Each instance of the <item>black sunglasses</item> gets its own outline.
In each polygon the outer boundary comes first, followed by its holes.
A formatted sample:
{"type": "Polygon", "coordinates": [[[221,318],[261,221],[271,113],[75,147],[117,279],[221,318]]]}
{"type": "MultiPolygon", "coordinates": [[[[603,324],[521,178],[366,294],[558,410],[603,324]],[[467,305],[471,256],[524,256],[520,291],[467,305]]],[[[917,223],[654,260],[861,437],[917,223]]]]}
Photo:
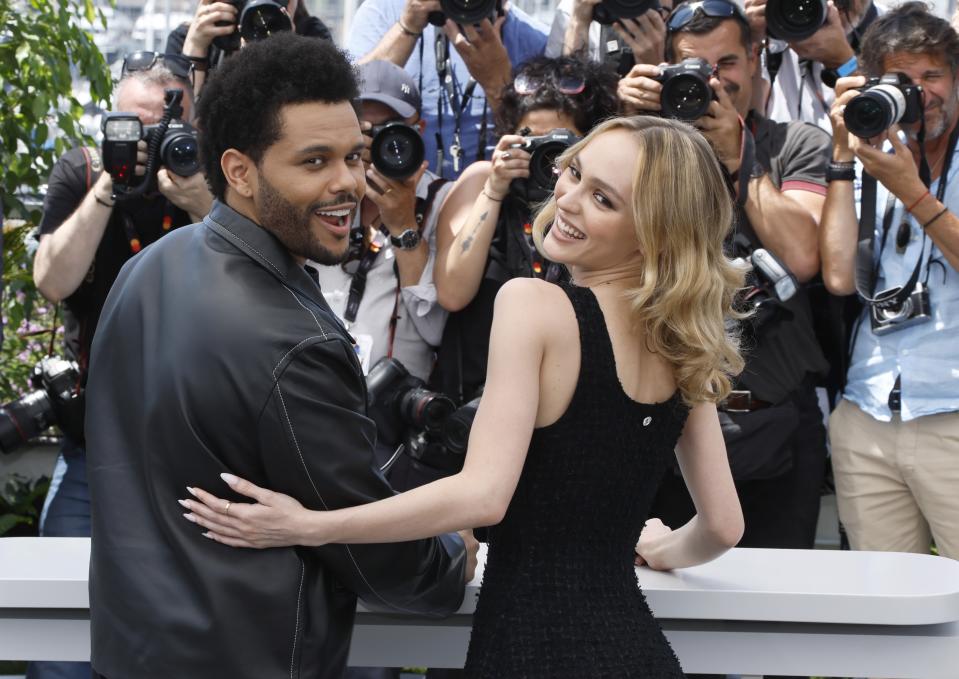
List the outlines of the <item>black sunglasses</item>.
{"type": "Polygon", "coordinates": [[[695,0],[678,5],[668,17],[667,26],[669,32],[675,32],[681,30],[693,20],[697,12],[709,17],[718,18],[726,18],[737,17],[748,25],[748,21],[742,10],[734,3],[727,0],[695,0]]]}
{"type": "Polygon", "coordinates": [[[138,51],[127,55],[124,59],[120,76],[139,71],[150,71],[160,60],[175,76],[188,81],[192,88],[195,83],[195,70],[192,61],[185,56],[174,54],[166,54],[149,51],[138,51]]]}

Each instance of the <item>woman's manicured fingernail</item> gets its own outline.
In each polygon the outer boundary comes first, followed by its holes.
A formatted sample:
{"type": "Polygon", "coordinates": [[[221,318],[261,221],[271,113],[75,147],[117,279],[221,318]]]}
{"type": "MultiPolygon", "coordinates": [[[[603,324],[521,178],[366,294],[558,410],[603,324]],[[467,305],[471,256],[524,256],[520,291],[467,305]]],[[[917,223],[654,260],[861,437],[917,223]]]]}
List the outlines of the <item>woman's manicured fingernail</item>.
{"type": "Polygon", "coordinates": [[[205,532],[201,534],[204,537],[212,540],[213,538],[210,532],[205,532]]]}
{"type": "Polygon", "coordinates": [[[190,501],[188,500],[182,499],[178,499],[178,503],[182,506],[188,509],[190,509],[190,501]]]}
{"type": "Polygon", "coordinates": [[[189,493],[195,497],[197,497],[197,494],[195,489],[191,487],[186,487],[189,493]]]}
{"type": "Polygon", "coordinates": [[[196,519],[194,515],[191,513],[184,513],[183,516],[184,518],[193,523],[196,523],[196,519]]]}
{"type": "Polygon", "coordinates": [[[221,473],[220,476],[227,484],[231,486],[235,485],[238,480],[237,476],[227,473],[221,473]]]}

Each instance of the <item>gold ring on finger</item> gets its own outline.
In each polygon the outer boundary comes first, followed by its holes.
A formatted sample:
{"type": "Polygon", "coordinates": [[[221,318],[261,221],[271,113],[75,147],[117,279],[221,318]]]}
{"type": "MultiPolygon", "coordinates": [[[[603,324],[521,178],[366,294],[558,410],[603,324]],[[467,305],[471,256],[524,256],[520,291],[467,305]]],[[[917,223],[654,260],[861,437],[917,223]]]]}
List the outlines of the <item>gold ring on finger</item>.
{"type": "Polygon", "coordinates": [[[232,504],[232,502],[231,501],[227,501],[224,509],[224,513],[229,516],[229,511],[232,504]]]}
{"type": "Polygon", "coordinates": [[[503,160],[507,160],[511,158],[511,153],[508,151],[504,151],[501,156],[503,160]]]}

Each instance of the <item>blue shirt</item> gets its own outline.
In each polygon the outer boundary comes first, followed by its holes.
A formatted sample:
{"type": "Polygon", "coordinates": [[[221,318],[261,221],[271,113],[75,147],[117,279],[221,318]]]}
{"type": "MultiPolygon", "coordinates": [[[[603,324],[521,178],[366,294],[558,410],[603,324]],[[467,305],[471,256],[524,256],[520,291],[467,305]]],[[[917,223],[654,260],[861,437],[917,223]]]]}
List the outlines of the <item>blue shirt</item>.
{"type": "MultiPolygon", "coordinates": [[[[404,68],[421,86],[423,106],[422,116],[427,122],[424,139],[430,170],[449,179],[457,177],[449,150],[453,140],[455,121],[446,95],[440,96],[440,85],[436,69],[435,46],[436,34],[443,29],[428,24],[404,68]],[[442,119],[441,137],[444,148],[444,162],[442,170],[437,169],[436,140],[440,111],[442,119]]],[[[347,40],[346,49],[355,60],[371,52],[389,29],[400,19],[406,0],[365,0],[357,10],[352,22],[347,40]]],[[[502,40],[514,68],[544,53],[547,39],[547,28],[515,6],[510,6],[506,19],[502,27],[502,40]]],[[[479,157],[477,151],[486,99],[483,89],[477,84],[468,107],[461,118],[460,142],[464,152],[459,168],[460,172],[479,157]]],[[[458,102],[462,100],[462,95],[470,77],[467,67],[452,44],[449,49],[458,102]]],[[[487,147],[495,145],[494,122],[492,110],[487,110],[487,147]]],[[[488,157],[484,148],[482,157],[488,157]]]]}
{"type": "MultiPolygon", "coordinates": [[[[896,201],[885,250],[878,252],[882,238],[883,215],[887,201],[888,191],[880,182],[877,186],[875,248],[880,266],[876,291],[906,284],[919,257],[923,262],[919,280],[928,284],[932,320],[880,336],[872,332],[868,307],[860,317],[844,396],[878,421],[891,421],[892,415],[887,400],[897,376],[901,376],[901,418],[905,421],[932,414],[959,410],[959,275],[928,236],[924,239],[921,227],[900,202],[896,201]],[[895,239],[905,212],[911,231],[911,238],[903,254],[896,253],[895,239]],[[927,265],[931,253],[933,265],[927,265]]],[[[959,214],[959,148],[954,153],[948,175],[943,203],[955,214],[959,214]]],[[[856,179],[856,206],[859,213],[861,181],[856,179]]],[[[935,180],[930,189],[932,196],[936,195],[940,180],[935,180]]],[[[857,162],[857,173],[862,171],[857,162]]]]}

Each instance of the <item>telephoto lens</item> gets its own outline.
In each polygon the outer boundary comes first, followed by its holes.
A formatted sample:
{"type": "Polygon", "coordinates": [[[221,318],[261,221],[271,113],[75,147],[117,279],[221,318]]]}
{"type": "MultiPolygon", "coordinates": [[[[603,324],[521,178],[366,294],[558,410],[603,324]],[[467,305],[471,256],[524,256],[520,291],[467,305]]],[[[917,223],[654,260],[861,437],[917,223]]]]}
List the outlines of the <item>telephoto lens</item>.
{"type": "Polygon", "coordinates": [[[859,95],[854,98],[847,104],[843,113],[844,122],[848,131],[858,137],[867,139],[877,136],[894,124],[901,123],[908,124],[918,122],[922,114],[922,99],[921,88],[912,84],[907,76],[897,73],[891,73],[878,78],[870,79],[859,95]]]}
{"type": "Polygon", "coordinates": [[[373,140],[370,148],[371,160],[376,169],[385,176],[394,179],[405,179],[416,173],[425,158],[425,146],[419,133],[415,128],[400,122],[391,122],[383,125],[375,126],[370,130],[373,140]]]}
{"type": "Polygon", "coordinates": [[[771,37],[786,41],[796,41],[805,39],[815,34],[826,21],[828,10],[827,0],[768,0],[765,11],[765,15],[768,33],[771,37]]]}
{"type": "Polygon", "coordinates": [[[652,9],[657,9],[661,7],[659,0],[603,0],[594,6],[593,19],[601,24],[610,25],[618,20],[638,17],[652,9]]]}
{"type": "Polygon", "coordinates": [[[699,119],[707,112],[711,102],[715,97],[715,93],[709,83],[714,68],[704,60],[699,58],[689,58],[678,64],[665,67],[659,79],[662,84],[660,99],[663,117],[673,118],[687,121],[699,119]]]}

